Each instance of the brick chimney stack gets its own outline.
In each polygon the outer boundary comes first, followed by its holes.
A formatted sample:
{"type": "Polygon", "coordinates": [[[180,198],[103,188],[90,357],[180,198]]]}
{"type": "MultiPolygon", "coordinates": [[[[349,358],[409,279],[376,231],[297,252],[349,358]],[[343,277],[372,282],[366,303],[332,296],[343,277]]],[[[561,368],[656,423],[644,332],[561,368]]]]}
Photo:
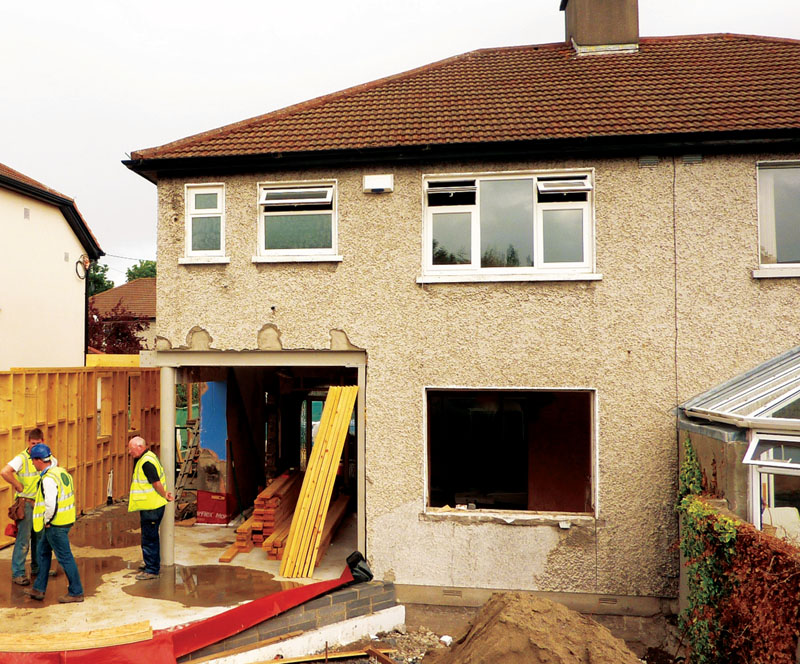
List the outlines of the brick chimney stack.
{"type": "Polygon", "coordinates": [[[561,0],[560,9],[565,12],[565,20],[566,42],[572,42],[579,53],[591,53],[629,51],[638,51],[639,34],[638,15],[638,0],[561,0]]]}

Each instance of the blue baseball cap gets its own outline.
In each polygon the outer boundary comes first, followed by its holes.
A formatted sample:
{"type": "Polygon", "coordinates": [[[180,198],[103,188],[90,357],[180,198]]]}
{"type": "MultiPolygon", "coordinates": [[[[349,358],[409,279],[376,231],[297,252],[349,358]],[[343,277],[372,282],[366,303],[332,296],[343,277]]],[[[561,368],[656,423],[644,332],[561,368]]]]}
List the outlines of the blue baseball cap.
{"type": "Polygon", "coordinates": [[[51,457],[51,451],[48,445],[41,443],[35,445],[31,448],[30,453],[31,458],[45,460],[51,457]]]}

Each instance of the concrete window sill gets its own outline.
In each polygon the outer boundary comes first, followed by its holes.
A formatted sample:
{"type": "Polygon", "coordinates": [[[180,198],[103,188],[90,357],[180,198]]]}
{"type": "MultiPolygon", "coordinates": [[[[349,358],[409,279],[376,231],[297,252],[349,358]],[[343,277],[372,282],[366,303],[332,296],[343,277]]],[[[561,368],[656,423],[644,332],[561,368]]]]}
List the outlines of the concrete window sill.
{"type": "Polygon", "coordinates": [[[416,283],[421,284],[450,283],[501,282],[549,282],[572,281],[596,281],[602,279],[602,274],[581,272],[544,272],[524,274],[519,273],[503,274],[481,274],[477,273],[467,274],[425,274],[417,277],[416,283]]]}
{"type": "Polygon", "coordinates": [[[185,257],[179,258],[178,263],[182,265],[191,265],[214,264],[226,264],[230,263],[230,258],[225,256],[197,256],[195,257],[185,257]]]}
{"type": "Polygon", "coordinates": [[[344,258],[340,255],[307,255],[303,256],[297,255],[277,255],[273,256],[252,256],[252,263],[280,263],[303,262],[341,262],[344,258]]]}
{"type": "Polygon", "coordinates": [[[800,266],[793,266],[789,267],[772,267],[753,270],[752,274],[753,278],[759,279],[768,278],[793,278],[800,277],[800,266]]]}
{"type": "Polygon", "coordinates": [[[472,525],[481,523],[526,526],[546,526],[567,529],[573,526],[594,524],[595,518],[591,513],[547,514],[520,511],[468,510],[439,510],[435,508],[430,508],[420,514],[420,521],[433,522],[460,522],[472,525]]]}

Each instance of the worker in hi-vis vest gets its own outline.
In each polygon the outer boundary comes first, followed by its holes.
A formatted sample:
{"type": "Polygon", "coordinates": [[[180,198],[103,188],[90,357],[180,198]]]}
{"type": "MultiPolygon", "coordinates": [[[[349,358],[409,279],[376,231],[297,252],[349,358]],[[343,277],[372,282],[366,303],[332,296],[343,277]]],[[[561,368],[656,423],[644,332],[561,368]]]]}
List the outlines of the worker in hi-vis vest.
{"type": "Polygon", "coordinates": [[[130,439],[128,446],[129,453],[136,461],[131,482],[128,511],[140,511],[141,543],[143,562],[140,566],[140,573],[135,576],[137,580],[157,579],[160,572],[160,550],[159,527],[165,511],[165,505],[173,500],[173,494],[166,490],[164,470],[157,456],[147,449],[147,442],[139,436],[130,439]]]}
{"type": "Polygon", "coordinates": [[[39,537],[37,545],[38,572],[31,589],[26,589],[25,593],[35,600],[44,600],[53,552],[68,578],[68,593],[58,598],[61,603],[83,602],[84,598],[83,589],[77,566],[70,547],[69,532],[76,519],[74,484],[72,476],[64,469],[58,466],[51,457],[50,448],[44,444],[37,444],[30,449],[30,456],[36,469],[40,473],[33,513],[33,528],[39,537]]]}
{"type": "MultiPolygon", "coordinates": [[[[34,465],[30,456],[30,451],[34,445],[44,443],[44,436],[41,428],[35,428],[28,432],[28,447],[18,454],[0,470],[0,476],[15,489],[15,497],[23,502],[23,516],[16,523],[18,530],[12,554],[11,570],[13,583],[22,586],[31,585],[25,571],[25,563],[29,549],[31,554],[31,577],[36,578],[38,571],[38,561],[36,551],[37,538],[33,533],[33,508],[40,476],[34,465]]],[[[57,570],[53,568],[50,573],[54,577],[57,570]]],[[[57,466],[57,460],[51,456],[52,462],[57,466]]]]}

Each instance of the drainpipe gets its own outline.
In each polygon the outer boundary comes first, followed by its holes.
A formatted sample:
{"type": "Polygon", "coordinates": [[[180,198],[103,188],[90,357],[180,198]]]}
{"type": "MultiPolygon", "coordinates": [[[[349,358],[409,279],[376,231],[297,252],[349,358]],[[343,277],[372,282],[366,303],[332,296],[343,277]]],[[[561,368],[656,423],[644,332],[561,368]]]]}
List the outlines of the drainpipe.
{"type": "MultiPolygon", "coordinates": [[[[160,371],[160,460],[165,472],[166,490],[175,493],[175,429],[176,425],[175,406],[176,368],[172,367],[162,367],[160,371]]],[[[162,564],[168,566],[174,565],[174,528],[175,502],[168,502],[166,506],[160,529],[160,551],[162,564]]]]}

